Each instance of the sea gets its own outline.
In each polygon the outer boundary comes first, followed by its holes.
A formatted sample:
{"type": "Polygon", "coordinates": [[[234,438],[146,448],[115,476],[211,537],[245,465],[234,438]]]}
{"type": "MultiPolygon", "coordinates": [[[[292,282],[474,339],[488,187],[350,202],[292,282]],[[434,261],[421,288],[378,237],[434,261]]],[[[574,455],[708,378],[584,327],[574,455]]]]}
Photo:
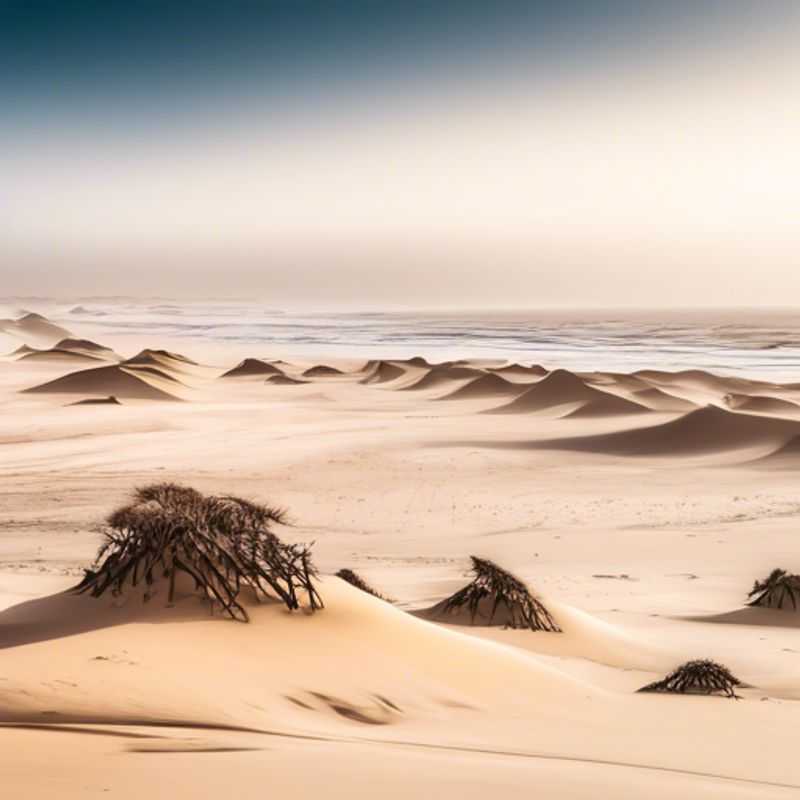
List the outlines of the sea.
{"type": "Polygon", "coordinates": [[[800,309],[603,309],[447,310],[284,309],[253,301],[181,301],[173,299],[90,298],[61,301],[48,298],[0,299],[0,316],[36,311],[74,331],[90,330],[98,340],[105,334],[133,334],[153,342],[182,340],[237,344],[240,351],[246,347],[254,357],[403,358],[420,355],[434,361],[464,358],[502,360],[582,371],[632,372],[641,369],[685,370],[702,369],[722,374],[800,382],[800,309]]]}

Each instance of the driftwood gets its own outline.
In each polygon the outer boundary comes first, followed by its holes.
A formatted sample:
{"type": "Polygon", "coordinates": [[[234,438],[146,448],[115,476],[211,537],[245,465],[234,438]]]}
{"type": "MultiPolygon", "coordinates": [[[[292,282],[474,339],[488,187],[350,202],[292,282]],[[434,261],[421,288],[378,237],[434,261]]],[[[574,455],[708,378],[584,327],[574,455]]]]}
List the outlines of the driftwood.
{"type": "Polygon", "coordinates": [[[791,602],[793,610],[797,610],[800,597],[800,575],[792,574],[782,569],[775,569],[762,581],[756,581],[748,595],[750,599],[749,606],[758,606],[782,609],[785,603],[791,602]]]}
{"type": "Polygon", "coordinates": [[[646,685],[637,691],[642,692],[693,693],[709,694],[722,693],[731,698],[737,698],[735,688],[744,685],[726,667],[710,660],[693,660],[684,664],[659,681],[646,685]]]}
{"type": "Polygon", "coordinates": [[[473,580],[467,585],[437,606],[436,610],[445,615],[466,608],[469,612],[473,625],[482,607],[490,606],[487,625],[491,625],[498,610],[505,610],[507,615],[505,626],[511,628],[526,628],[535,631],[562,632],[560,628],[543,604],[534,596],[523,582],[490,560],[471,556],[473,580]]]}
{"type": "Polygon", "coordinates": [[[392,600],[383,595],[372,587],[367,582],[351,569],[343,568],[336,573],[336,576],[362,591],[386,602],[394,602],[392,600]]]}
{"type": "Polygon", "coordinates": [[[94,564],[74,591],[100,597],[107,591],[119,596],[129,587],[145,584],[144,601],[151,599],[153,585],[161,578],[169,580],[168,603],[174,601],[176,574],[183,572],[193,580],[196,588],[213,606],[217,605],[234,620],[248,621],[248,614],[238,598],[245,587],[251,590],[257,600],[270,596],[278,597],[290,610],[300,609],[302,593],[311,611],[324,607],[314,583],[317,576],[308,547],[283,543],[271,530],[272,525],[286,522],[282,511],[230,496],[206,496],[193,489],[170,483],[162,483],[136,489],[133,503],[117,510],[108,517],[103,541],[94,564]]]}

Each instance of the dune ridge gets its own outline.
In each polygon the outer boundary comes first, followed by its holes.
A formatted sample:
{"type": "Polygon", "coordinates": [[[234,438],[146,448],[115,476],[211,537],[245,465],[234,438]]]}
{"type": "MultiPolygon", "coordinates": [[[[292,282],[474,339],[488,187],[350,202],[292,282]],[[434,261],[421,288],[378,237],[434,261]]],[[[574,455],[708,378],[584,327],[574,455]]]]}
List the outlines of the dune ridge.
{"type": "Polygon", "coordinates": [[[583,381],[574,373],[558,368],[528,388],[518,397],[509,403],[484,413],[530,413],[554,411],[560,416],[608,416],[641,413],[647,410],[643,405],[616,395],[594,388],[583,381]]]}
{"type": "Polygon", "coordinates": [[[437,400],[495,399],[500,398],[515,397],[527,390],[525,385],[509,381],[497,374],[489,373],[473,379],[466,384],[443,396],[437,400]]]}
{"type": "Polygon", "coordinates": [[[262,377],[270,375],[284,375],[283,371],[276,366],[264,360],[255,358],[246,358],[233,368],[223,373],[220,377],[225,378],[252,377],[262,377]]]}
{"type": "Polygon", "coordinates": [[[52,347],[59,341],[72,336],[70,331],[52,322],[42,315],[35,313],[27,313],[16,319],[6,319],[0,320],[0,332],[8,334],[22,340],[28,345],[44,347],[52,347]]]}
{"type": "Polygon", "coordinates": [[[376,384],[388,383],[398,379],[406,375],[407,371],[399,363],[383,360],[369,362],[365,368],[366,374],[361,383],[369,385],[376,384]]]}
{"type": "Polygon", "coordinates": [[[179,397],[167,391],[169,382],[177,383],[177,379],[152,367],[138,367],[124,363],[120,365],[106,366],[77,371],[22,391],[26,393],[97,395],[141,400],[178,401],[179,397]],[[159,387],[158,383],[164,383],[164,388],[159,387]]]}
{"type": "Polygon", "coordinates": [[[445,387],[451,387],[455,381],[464,381],[481,377],[486,374],[483,370],[469,367],[446,365],[431,366],[418,380],[411,384],[399,387],[397,391],[420,391],[445,387]]]}
{"type": "Polygon", "coordinates": [[[534,445],[539,447],[628,456],[708,455],[740,450],[757,450],[754,458],[778,451],[800,436],[800,421],[785,420],[727,411],[713,404],[690,412],[674,420],[643,428],[596,435],[545,440],[534,445]]]}

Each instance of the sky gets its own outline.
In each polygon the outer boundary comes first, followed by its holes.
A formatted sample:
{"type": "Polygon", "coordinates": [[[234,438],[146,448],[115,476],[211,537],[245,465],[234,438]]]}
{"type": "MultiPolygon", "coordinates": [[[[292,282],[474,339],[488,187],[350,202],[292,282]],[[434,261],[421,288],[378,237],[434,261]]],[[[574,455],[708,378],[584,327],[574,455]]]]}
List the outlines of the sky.
{"type": "Polygon", "coordinates": [[[800,3],[784,0],[532,0],[528,2],[248,1],[0,0],[0,295],[107,295],[254,298],[289,307],[652,307],[793,305],[800,294],[800,3]]]}

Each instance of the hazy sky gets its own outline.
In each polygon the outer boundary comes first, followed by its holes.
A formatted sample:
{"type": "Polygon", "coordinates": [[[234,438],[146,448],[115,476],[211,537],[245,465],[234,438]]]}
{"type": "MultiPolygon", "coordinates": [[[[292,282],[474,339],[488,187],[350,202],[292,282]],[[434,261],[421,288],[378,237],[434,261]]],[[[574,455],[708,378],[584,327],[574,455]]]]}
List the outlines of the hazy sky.
{"type": "Polygon", "coordinates": [[[800,293],[800,3],[786,0],[557,0],[522,2],[238,1],[0,0],[0,294],[249,296],[287,305],[563,306],[794,305],[800,293]]]}

